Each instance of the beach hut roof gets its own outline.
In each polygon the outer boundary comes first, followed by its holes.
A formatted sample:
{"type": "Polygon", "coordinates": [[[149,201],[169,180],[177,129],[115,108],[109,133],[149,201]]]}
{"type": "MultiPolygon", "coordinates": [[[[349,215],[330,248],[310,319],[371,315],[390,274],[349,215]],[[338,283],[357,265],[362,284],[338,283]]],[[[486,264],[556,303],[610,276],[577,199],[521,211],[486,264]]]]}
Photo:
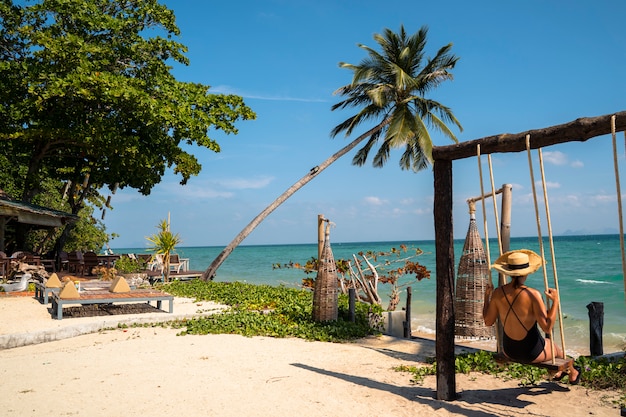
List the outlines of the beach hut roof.
{"type": "Polygon", "coordinates": [[[78,220],[78,216],[69,213],[48,208],[15,200],[9,199],[4,192],[0,192],[0,216],[8,221],[14,220],[18,223],[28,224],[40,227],[40,228],[59,227],[78,220]]]}

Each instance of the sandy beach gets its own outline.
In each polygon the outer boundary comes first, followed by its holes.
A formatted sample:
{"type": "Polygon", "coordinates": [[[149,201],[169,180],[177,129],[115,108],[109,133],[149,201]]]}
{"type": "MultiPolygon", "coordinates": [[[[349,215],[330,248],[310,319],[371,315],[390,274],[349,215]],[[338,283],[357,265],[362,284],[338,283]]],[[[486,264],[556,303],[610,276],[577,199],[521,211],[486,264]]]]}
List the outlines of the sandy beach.
{"type": "MultiPolygon", "coordinates": [[[[5,416],[74,415],[103,416],[117,415],[143,416],[172,414],[190,416],[343,416],[515,416],[522,415],[545,416],[618,416],[620,412],[612,402],[619,397],[615,392],[591,391],[582,387],[547,381],[532,387],[520,387],[517,382],[482,374],[457,375],[458,400],[447,402],[435,400],[436,378],[429,377],[420,385],[412,384],[409,374],[392,370],[397,365],[418,365],[435,354],[435,342],[426,338],[407,340],[386,336],[365,338],[356,342],[339,344],[263,337],[248,338],[237,335],[179,336],[177,330],[160,327],[115,328],[117,323],[148,322],[174,318],[170,314],[156,312],[98,317],[82,317],[53,320],[47,308],[30,297],[10,297],[0,299],[0,378],[0,408],[5,416]],[[48,342],[39,343],[45,333],[48,342]],[[109,329],[93,332],[95,328],[109,329]]],[[[174,312],[176,317],[210,314],[220,307],[211,303],[195,303],[191,300],[176,298],[174,312]]],[[[458,346],[459,352],[469,348],[458,346]]]]}

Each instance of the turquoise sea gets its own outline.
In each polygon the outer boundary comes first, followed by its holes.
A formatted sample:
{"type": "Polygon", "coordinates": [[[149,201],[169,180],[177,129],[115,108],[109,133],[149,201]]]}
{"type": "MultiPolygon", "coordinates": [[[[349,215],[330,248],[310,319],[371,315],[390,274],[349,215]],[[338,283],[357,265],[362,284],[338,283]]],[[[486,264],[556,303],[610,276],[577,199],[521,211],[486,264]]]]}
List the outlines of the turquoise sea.
{"type": "MultiPolygon", "coordinates": [[[[626,304],[618,235],[595,235],[591,236],[560,236],[553,239],[554,244],[567,351],[573,354],[589,354],[589,319],[587,305],[592,302],[602,302],[604,306],[603,344],[605,354],[624,350],[626,343],[626,304]]],[[[313,257],[317,257],[317,243],[286,245],[240,245],[227,259],[217,272],[216,281],[244,281],[256,284],[284,285],[298,287],[305,274],[297,269],[273,269],[273,264],[293,262],[304,263],[313,257]]],[[[435,323],[435,241],[412,241],[408,242],[379,242],[331,243],[334,259],[352,259],[352,255],[364,251],[386,251],[404,244],[412,248],[420,248],[424,253],[416,260],[431,271],[431,279],[412,282],[412,328],[417,331],[434,333],[435,323]]],[[[190,269],[204,270],[221,251],[223,247],[179,247],[176,252],[182,257],[190,259],[190,269]]],[[[511,238],[511,249],[527,248],[539,252],[538,238],[511,238]]],[[[527,284],[543,291],[544,287],[543,273],[539,271],[527,279],[527,284]]],[[[114,248],[115,253],[146,253],[144,248],[114,248]]],[[[455,245],[455,257],[457,262],[461,256],[464,240],[456,240],[455,245]]],[[[497,242],[489,242],[492,262],[497,256],[497,242]]],[[[383,297],[383,307],[389,302],[383,284],[379,290],[383,297]]],[[[549,286],[554,287],[552,269],[549,263],[548,268],[549,286]]],[[[545,238],[544,249],[546,258],[550,260],[549,243],[545,238]]],[[[403,291],[399,308],[406,304],[406,292],[403,291]]],[[[493,282],[497,283],[497,274],[493,272],[493,282]]],[[[400,282],[411,282],[410,276],[400,282]]],[[[559,340],[557,327],[554,340],[559,340]]]]}

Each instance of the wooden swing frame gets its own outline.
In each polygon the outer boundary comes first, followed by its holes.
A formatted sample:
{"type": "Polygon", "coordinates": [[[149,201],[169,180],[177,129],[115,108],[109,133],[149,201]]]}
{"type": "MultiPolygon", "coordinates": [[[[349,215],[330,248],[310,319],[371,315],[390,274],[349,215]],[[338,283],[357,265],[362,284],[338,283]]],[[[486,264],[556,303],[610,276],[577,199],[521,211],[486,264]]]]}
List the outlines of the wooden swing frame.
{"type": "MultiPolygon", "coordinates": [[[[614,114],[587,118],[580,118],[565,124],[514,134],[504,134],[486,137],[453,145],[433,147],[434,202],[433,207],[434,216],[436,259],[436,344],[437,378],[436,399],[441,400],[453,400],[457,398],[455,371],[455,327],[454,292],[455,270],[453,220],[453,193],[452,168],[454,160],[475,157],[478,144],[483,154],[518,152],[526,150],[526,138],[529,134],[533,141],[529,145],[529,149],[538,149],[562,143],[573,142],[583,142],[595,137],[626,131],[626,110],[614,114]]],[[[624,251],[622,242],[622,256],[624,259],[624,251]]]]}
{"type": "MultiPolygon", "coordinates": [[[[491,193],[485,193],[482,169],[480,145],[477,145],[477,157],[479,172],[481,197],[469,199],[468,203],[479,199],[482,200],[483,217],[486,252],[489,266],[491,265],[485,199],[490,196],[493,201],[493,208],[496,224],[499,224],[496,200],[496,194],[503,192],[504,186],[500,190],[495,190],[491,155],[488,155],[488,162],[491,185],[491,193]]],[[[552,373],[561,372],[569,368],[574,360],[570,358],[557,358],[555,355],[553,332],[547,340],[551,344],[552,358],[541,362],[526,362],[516,361],[507,357],[501,350],[498,342],[498,351],[495,358],[496,362],[503,364],[515,362],[546,369],[552,373]]],[[[543,190],[552,259],[555,287],[558,294],[559,290],[557,275],[549,207],[541,149],[537,149],[538,153],[543,190]]],[[[530,136],[526,134],[526,148],[528,156],[530,179],[532,186],[541,258],[545,260],[543,245],[543,239],[541,229],[537,195],[535,187],[534,173],[530,149],[530,136]]],[[[561,344],[563,352],[565,351],[565,343],[562,312],[559,299],[558,309],[561,344]]],[[[499,251],[500,255],[509,248],[508,242],[503,242],[502,234],[500,228],[496,227],[499,251]]],[[[545,262],[543,262],[544,287],[548,288],[547,272],[545,262]]],[[[501,333],[501,326],[499,323],[497,336],[499,342],[501,333]]],[[[504,284],[503,277],[500,273],[499,285],[504,284]]],[[[502,213],[502,216],[510,216],[510,213],[502,213]]],[[[508,206],[510,211],[510,203],[508,206]]]]}

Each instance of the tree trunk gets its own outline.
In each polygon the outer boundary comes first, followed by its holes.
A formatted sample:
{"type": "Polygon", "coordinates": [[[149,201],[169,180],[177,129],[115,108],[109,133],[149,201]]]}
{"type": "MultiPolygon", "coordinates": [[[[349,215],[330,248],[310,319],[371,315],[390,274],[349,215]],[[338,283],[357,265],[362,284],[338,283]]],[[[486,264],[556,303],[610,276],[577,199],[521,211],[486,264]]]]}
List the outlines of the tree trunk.
{"type": "Polygon", "coordinates": [[[454,340],[455,332],[454,291],[454,250],[452,208],[453,204],[452,197],[452,160],[435,160],[434,167],[434,209],[436,250],[436,323],[437,399],[447,401],[456,399],[455,360],[455,345],[454,340]]]}
{"type": "Polygon", "coordinates": [[[163,257],[164,265],[164,282],[169,282],[170,270],[170,253],[171,252],[167,251],[164,254],[164,259],[163,257]]]}
{"type": "MultiPolygon", "coordinates": [[[[68,194],[67,198],[71,209],[71,213],[78,216],[78,214],[83,207],[83,202],[91,185],[87,177],[83,183],[84,189],[78,195],[79,191],[76,181],[72,181],[70,188],[67,192],[68,194]],[[77,194],[79,198],[76,200],[77,194]]],[[[65,225],[65,226],[62,232],[58,237],[54,245],[57,254],[61,251],[63,251],[66,243],[72,230],[76,225],[75,221],[65,225]]]]}
{"type": "Polygon", "coordinates": [[[300,189],[339,158],[347,153],[368,137],[390,123],[390,119],[387,119],[367,132],[363,134],[319,165],[314,167],[303,177],[283,193],[248,224],[223,250],[213,261],[203,274],[201,279],[206,281],[214,278],[217,270],[237,246],[270,214],[293,194],[300,189]]]}

